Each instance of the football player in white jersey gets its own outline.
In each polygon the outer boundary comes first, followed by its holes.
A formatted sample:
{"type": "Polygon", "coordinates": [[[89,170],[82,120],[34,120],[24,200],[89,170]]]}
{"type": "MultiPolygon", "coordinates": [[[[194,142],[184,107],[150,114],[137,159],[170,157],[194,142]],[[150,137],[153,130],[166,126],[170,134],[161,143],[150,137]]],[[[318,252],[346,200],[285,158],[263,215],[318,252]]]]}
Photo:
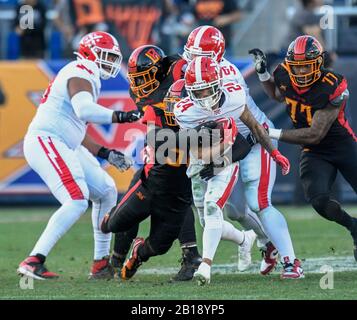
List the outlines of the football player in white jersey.
{"type": "Polygon", "coordinates": [[[102,233],[99,224],[104,215],[115,206],[117,198],[117,191],[114,181],[100,166],[95,156],[103,158],[123,172],[131,166],[131,160],[118,151],[110,150],[95,143],[86,133],[86,127],[89,122],[103,124],[130,122],[138,120],[140,116],[137,111],[124,112],[107,109],[96,102],[100,92],[101,79],[105,80],[118,75],[121,65],[122,57],[117,40],[110,34],[103,32],[94,32],[82,37],[77,54],[77,60],[71,62],[61,69],[44,94],[36,114],[29,127],[24,140],[24,155],[31,168],[38,173],[61,204],[60,208],[52,215],[44,231],[29,256],[19,266],[17,273],[37,279],[47,279],[58,278],[57,274],[47,270],[44,264],[46,257],[57,242],[71,227],[88,208],[88,200],[93,201],[92,217],[95,244],[94,249],[94,261],[91,271],[90,278],[111,277],[113,273],[108,260],[111,236],[102,233]]]}
{"type": "MultiPolygon", "coordinates": [[[[247,204],[245,212],[233,211],[227,213],[229,217],[238,221],[246,230],[253,229],[258,236],[258,240],[262,245],[263,258],[260,271],[263,275],[269,274],[275,267],[277,263],[277,248],[281,256],[281,260],[284,266],[282,278],[300,278],[299,268],[295,267],[295,254],[285,217],[271,204],[271,193],[276,179],[276,164],[270,158],[259,143],[256,143],[247,157],[240,161],[240,173],[244,188],[244,193],[247,204]]],[[[274,128],[273,124],[259,108],[250,95],[248,86],[238,68],[223,57],[225,50],[225,41],[223,35],[217,28],[210,26],[201,26],[192,31],[184,48],[184,58],[189,61],[198,56],[209,56],[219,63],[223,76],[223,81],[237,83],[242,87],[246,94],[246,104],[255,119],[266,128],[274,128]]],[[[237,125],[240,133],[249,139],[254,137],[249,129],[241,120],[237,120],[237,125]]],[[[240,270],[246,269],[250,263],[250,256],[244,255],[238,265],[240,270]]],[[[277,147],[277,143],[273,140],[273,144],[277,147]]]]}
{"type": "MultiPolygon", "coordinates": [[[[223,83],[222,70],[216,61],[209,57],[201,56],[191,61],[185,72],[185,87],[188,93],[189,97],[182,99],[174,108],[175,119],[182,129],[192,128],[203,122],[210,120],[217,120],[221,118],[232,118],[236,121],[241,120],[248,126],[265,150],[282,168],[283,174],[288,174],[290,167],[288,159],[281,155],[273,144],[264,128],[254,117],[246,105],[246,95],[244,89],[235,82],[223,83]]],[[[203,234],[203,247],[202,262],[195,274],[200,284],[209,283],[212,263],[220,239],[231,240],[238,244],[244,243],[244,233],[235,228],[232,224],[224,220],[222,211],[232,191],[237,179],[238,163],[229,164],[221,171],[207,180],[201,178],[200,172],[205,166],[191,151],[190,164],[187,173],[192,180],[192,189],[194,202],[204,229],[203,234]]],[[[212,166],[218,165],[213,161],[212,166]]],[[[268,162],[264,163],[268,166],[268,162]]]]}

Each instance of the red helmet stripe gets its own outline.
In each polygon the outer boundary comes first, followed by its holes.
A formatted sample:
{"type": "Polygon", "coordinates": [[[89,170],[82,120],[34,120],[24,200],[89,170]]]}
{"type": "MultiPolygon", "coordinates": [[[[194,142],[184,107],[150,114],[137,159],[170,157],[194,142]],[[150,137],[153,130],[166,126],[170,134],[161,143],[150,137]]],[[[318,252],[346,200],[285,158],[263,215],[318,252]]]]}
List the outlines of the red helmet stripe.
{"type": "Polygon", "coordinates": [[[294,60],[304,60],[306,59],[305,52],[307,40],[310,39],[306,36],[301,36],[296,39],[294,47],[294,60]]]}

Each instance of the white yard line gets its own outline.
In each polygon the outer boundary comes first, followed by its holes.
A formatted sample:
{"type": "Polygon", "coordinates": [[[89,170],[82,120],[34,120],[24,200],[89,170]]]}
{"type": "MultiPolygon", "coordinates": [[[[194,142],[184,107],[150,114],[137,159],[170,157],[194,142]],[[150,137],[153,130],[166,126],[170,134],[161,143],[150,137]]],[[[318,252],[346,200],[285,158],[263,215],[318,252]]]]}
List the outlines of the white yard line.
{"type": "MultiPolygon", "coordinates": [[[[321,269],[322,266],[327,266],[332,267],[334,272],[351,271],[357,271],[357,263],[352,256],[330,256],[332,257],[309,258],[302,262],[302,264],[305,273],[325,273],[326,271],[321,269]]],[[[212,273],[217,274],[239,274],[237,268],[237,264],[218,264],[212,266],[212,273]]],[[[164,267],[162,268],[152,268],[142,269],[138,271],[138,273],[145,274],[174,274],[178,272],[178,267],[164,267]]],[[[246,271],[240,274],[259,274],[260,261],[259,263],[258,261],[253,263],[250,269],[246,271]]],[[[277,270],[273,273],[281,273],[281,267],[279,264],[277,270]]]]}

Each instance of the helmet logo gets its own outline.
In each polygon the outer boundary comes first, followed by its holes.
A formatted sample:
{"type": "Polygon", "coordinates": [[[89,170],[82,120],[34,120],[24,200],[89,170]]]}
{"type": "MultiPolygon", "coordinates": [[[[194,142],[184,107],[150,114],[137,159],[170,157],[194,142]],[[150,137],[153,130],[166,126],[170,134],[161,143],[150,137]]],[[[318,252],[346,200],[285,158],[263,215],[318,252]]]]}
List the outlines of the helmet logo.
{"type": "Polygon", "coordinates": [[[160,59],[161,58],[159,54],[152,48],[150,48],[145,54],[154,64],[158,62],[160,59]]]}
{"type": "Polygon", "coordinates": [[[95,46],[97,41],[102,38],[102,35],[95,35],[92,33],[90,34],[86,37],[83,40],[83,44],[87,46],[90,45],[95,46]]]}

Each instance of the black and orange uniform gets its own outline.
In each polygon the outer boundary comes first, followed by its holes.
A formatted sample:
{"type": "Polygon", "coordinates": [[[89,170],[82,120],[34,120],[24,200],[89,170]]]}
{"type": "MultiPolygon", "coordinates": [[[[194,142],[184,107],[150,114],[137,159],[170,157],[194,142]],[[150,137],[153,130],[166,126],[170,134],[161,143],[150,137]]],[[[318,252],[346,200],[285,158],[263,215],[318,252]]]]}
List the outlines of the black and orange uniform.
{"type": "MultiPolygon", "coordinates": [[[[155,51],[149,50],[145,56],[154,61],[160,61],[155,63],[160,63],[160,72],[153,70],[154,77],[149,74],[143,74],[143,70],[133,70],[142,77],[146,79],[146,83],[142,85],[140,77],[132,76],[130,79],[131,83],[130,87],[130,95],[139,110],[143,113],[149,108],[147,115],[152,114],[154,110],[159,115],[156,121],[160,121],[160,126],[165,126],[165,119],[163,116],[164,98],[171,85],[177,80],[182,78],[184,74],[184,69],[187,62],[178,55],[164,57],[160,60],[156,56],[158,52],[161,56],[165,55],[155,47],[155,51]]],[[[129,251],[131,243],[137,235],[139,228],[139,223],[128,229],[115,234],[114,253],[120,257],[125,257],[129,251]]],[[[183,225],[181,231],[178,236],[179,241],[182,246],[186,244],[196,244],[195,224],[193,210],[189,208],[183,225]]],[[[142,174],[139,170],[134,176],[129,187],[129,191],[140,179],[142,174]]],[[[190,249],[195,251],[195,255],[199,255],[195,245],[190,249]]],[[[163,188],[169,181],[162,178],[162,179],[163,188]]],[[[143,50],[137,50],[138,54],[142,55],[143,50]]],[[[145,70],[150,70],[153,68],[145,66],[145,70]]],[[[137,59],[135,50],[132,55],[136,59],[137,59]]],[[[156,166],[153,171],[156,172],[157,168],[156,166]]]]}
{"type": "MultiPolygon", "coordinates": [[[[329,220],[334,221],[344,226],[351,231],[354,227],[350,216],[342,210],[338,202],[331,198],[331,188],[338,170],[357,193],[357,138],[350,126],[345,114],[345,110],[348,100],[344,99],[341,105],[338,117],[333,122],[325,137],[317,145],[303,145],[300,162],[300,175],[306,198],[320,215],[329,220]]],[[[285,100],[287,113],[296,129],[309,127],[315,112],[326,107],[347,92],[347,81],[343,76],[335,72],[322,69],[320,78],[307,88],[299,88],[294,84],[289,76],[288,69],[285,63],[281,63],[274,71],[274,79],[276,86],[285,100]]]]}
{"type": "MultiPolygon", "coordinates": [[[[175,153],[175,159],[165,158],[165,162],[148,161],[137,176],[137,180],[124,196],[116,208],[112,209],[107,225],[108,231],[113,232],[124,232],[136,227],[142,221],[150,216],[151,220],[149,236],[145,239],[145,243],[140,247],[138,252],[141,262],[147,261],[150,257],[166,253],[178,237],[188,212],[193,215],[191,206],[192,202],[191,181],[186,175],[187,165],[177,161],[185,154],[175,153]]],[[[155,128],[156,134],[165,127],[170,130],[179,131],[179,126],[173,127],[165,125],[165,119],[163,109],[153,106],[147,106],[143,120],[144,124],[150,122],[155,124],[155,128]]],[[[163,142],[152,145],[147,144],[146,148],[148,155],[148,159],[155,159],[151,157],[156,153],[156,150],[163,142]]]]}

